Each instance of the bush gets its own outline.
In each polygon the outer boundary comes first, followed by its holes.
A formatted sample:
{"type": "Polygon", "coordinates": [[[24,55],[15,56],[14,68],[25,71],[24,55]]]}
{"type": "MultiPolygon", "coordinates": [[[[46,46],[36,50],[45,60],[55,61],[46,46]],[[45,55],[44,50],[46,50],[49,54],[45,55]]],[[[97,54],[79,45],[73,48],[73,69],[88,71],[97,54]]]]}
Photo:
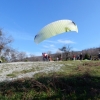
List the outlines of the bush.
{"type": "Polygon", "coordinates": [[[88,54],[86,53],[84,57],[84,60],[87,59],[89,60],[90,58],[88,54]]]}
{"type": "Polygon", "coordinates": [[[6,61],[5,57],[2,56],[0,61],[2,62],[6,62],[6,61]]]}

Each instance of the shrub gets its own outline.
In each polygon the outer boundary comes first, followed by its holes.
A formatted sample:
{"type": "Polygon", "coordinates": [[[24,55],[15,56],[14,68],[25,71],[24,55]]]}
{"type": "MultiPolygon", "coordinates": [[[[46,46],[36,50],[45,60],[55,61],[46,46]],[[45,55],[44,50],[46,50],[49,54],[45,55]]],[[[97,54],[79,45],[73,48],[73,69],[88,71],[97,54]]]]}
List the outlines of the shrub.
{"type": "Polygon", "coordinates": [[[90,58],[88,54],[86,53],[84,56],[84,60],[87,59],[89,60],[90,58]]]}

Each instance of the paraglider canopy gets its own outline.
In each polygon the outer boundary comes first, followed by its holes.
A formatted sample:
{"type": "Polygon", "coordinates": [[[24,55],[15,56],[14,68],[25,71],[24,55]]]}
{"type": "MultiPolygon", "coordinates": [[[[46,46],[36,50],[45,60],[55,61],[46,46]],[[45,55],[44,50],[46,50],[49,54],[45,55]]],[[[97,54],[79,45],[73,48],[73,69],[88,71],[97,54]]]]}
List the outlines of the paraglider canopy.
{"type": "Polygon", "coordinates": [[[78,29],[76,24],[71,20],[59,20],[54,22],[53,22],[47,25],[43,28],[41,29],[37,35],[35,35],[34,40],[35,43],[39,43],[43,41],[44,40],[59,34],[66,32],[73,31],[78,32],[78,29]]]}

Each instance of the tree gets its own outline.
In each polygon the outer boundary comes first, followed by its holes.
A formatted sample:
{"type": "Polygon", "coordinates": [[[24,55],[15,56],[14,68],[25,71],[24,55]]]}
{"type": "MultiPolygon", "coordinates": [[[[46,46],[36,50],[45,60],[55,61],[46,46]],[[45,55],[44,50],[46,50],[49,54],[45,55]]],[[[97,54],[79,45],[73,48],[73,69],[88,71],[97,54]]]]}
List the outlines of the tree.
{"type": "Polygon", "coordinates": [[[18,55],[20,53],[16,50],[11,48],[9,54],[10,61],[12,61],[13,62],[18,60],[18,55]]]}
{"type": "Polygon", "coordinates": [[[84,60],[87,59],[89,60],[90,58],[88,53],[87,52],[84,56],[84,60]]]}
{"type": "Polygon", "coordinates": [[[12,42],[12,38],[10,37],[5,36],[5,35],[1,29],[0,30],[0,56],[1,58],[1,54],[4,49],[6,49],[7,46],[12,42]]]}
{"type": "Polygon", "coordinates": [[[70,52],[72,47],[69,45],[65,46],[64,46],[58,50],[62,51],[62,57],[67,60],[69,58],[70,52]]]}
{"type": "Polygon", "coordinates": [[[23,61],[27,56],[26,52],[19,52],[17,56],[17,58],[19,61],[23,61]]]}

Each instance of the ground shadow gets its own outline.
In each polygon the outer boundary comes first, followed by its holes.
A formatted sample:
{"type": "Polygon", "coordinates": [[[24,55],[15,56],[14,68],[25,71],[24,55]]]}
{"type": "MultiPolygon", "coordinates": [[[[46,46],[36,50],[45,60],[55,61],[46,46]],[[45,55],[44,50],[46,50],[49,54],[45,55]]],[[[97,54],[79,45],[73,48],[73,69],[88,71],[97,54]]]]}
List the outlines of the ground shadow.
{"type": "Polygon", "coordinates": [[[12,97],[13,97],[13,99],[13,100],[17,100],[18,99],[14,99],[15,98],[19,98],[18,100],[98,100],[100,99],[100,77],[98,77],[90,76],[89,74],[85,74],[80,76],[74,76],[58,75],[54,74],[56,75],[51,75],[50,77],[42,76],[36,79],[32,78],[20,79],[15,81],[9,82],[4,82],[0,83],[0,98],[7,98],[3,100],[12,100],[12,97]],[[16,95],[17,94],[14,98],[13,95],[16,95]],[[32,92],[33,91],[35,92],[32,92]]]}

